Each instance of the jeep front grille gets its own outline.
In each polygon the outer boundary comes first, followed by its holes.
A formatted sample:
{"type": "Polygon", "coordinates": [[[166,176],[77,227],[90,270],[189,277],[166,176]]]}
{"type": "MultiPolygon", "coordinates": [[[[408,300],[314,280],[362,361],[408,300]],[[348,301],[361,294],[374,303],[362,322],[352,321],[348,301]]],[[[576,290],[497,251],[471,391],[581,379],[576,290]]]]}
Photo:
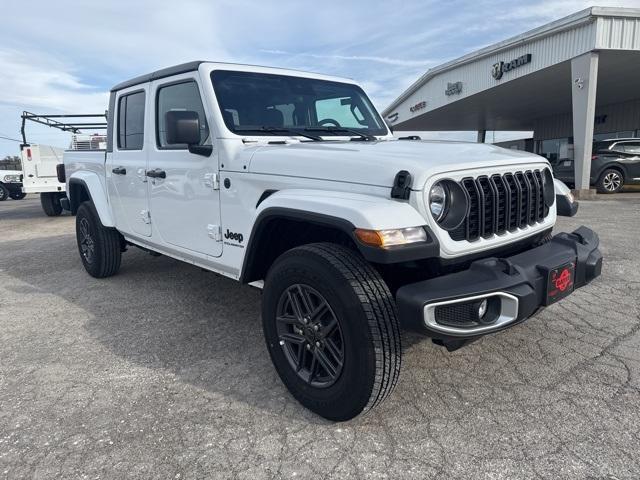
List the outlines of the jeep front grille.
{"type": "Polygon", "coordinates": [[[544,202],[542,174],[540,170],[528,170],[523,172],[507,173],[502,175],[480,176],[476,178],[464,178],[459,182],[467,196],[469,208],[466,218],[460,226],[454,230],[449,232],[451,239],[458,241],[474,241],[481,237],[488,238],[496,234],[501,234],[538,223],[543,221],[549,213],[549,209],[544,202]]]}

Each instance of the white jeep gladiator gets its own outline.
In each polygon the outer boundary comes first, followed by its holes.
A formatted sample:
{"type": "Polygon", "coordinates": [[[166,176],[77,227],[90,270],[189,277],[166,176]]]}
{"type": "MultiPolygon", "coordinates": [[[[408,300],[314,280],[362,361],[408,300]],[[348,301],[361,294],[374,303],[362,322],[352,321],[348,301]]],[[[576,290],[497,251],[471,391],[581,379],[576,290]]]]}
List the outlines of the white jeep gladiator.
{"type": "Polygon", "coordinates": [[[361,88],[351,80],[282,69],[195,61],[122,82],[110,91],[106,152],[66,151],[58,179],[67,183],[66,207],[76,214],[77,242],[82,263],[89,274],[99,278],[117,274],[123,253],[131,245],[193,264],[242,282],[262,287],[262,320],[266,343],[274,365],[286,387],[306,407],[330,420],[347,420],[374,407],[386,398],[398,380],[401,361],[401,328],[422,332],[451,351],[486,334],[516,325],[600,275],[602,263],[597,234],[586,228],[550,236],[558,214],[576,213],[568,191],[557,192],[548,162],[540,156],[475,143],[422,141],[415,137],[395,139],[361,88]]]}

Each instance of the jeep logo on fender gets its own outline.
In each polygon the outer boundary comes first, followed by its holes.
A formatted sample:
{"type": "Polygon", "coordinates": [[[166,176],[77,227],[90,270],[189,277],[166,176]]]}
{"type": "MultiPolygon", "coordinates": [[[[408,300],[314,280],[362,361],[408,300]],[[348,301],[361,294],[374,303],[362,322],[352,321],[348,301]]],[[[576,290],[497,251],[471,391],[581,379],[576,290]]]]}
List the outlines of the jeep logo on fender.
{"type": "Polygon", "coordinates": [[[234,240],[238,242],[238,243],[242,243],[243,241],[243,235],[239,233],[237,233],[231,232],[228,228],[225,234],[224,233],[224,238],[230,240],[234,240]]]}
{"type": "Polygon", "coordinates": [[[531,62],[532,54],[526,54],[508,62],[501,61],[493,64],[492,68],[491,73],[494,79],[499,80],[502,78],[503,74],[521,66],[527,64],[531,62]]]}

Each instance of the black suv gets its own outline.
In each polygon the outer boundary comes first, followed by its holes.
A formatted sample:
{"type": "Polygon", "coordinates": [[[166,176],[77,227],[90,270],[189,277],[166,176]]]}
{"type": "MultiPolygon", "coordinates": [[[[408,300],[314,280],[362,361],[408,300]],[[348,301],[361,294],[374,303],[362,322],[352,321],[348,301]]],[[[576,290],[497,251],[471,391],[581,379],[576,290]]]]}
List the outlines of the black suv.
{"type": "MultiPolygon", "coordinates": [[[[620,191],[624,184],[636,183],[640,182],[640,138],[628,138],[626,139],[612,139],[594,142],[592,150],[592,157],[590,177],[590,184],[595,186],[599,193],[615,193],[620,191]]],[[[552,164],[555,177],[572,186],[574,182],[574,161],[567,159],[559,159],[552,164]]]]}

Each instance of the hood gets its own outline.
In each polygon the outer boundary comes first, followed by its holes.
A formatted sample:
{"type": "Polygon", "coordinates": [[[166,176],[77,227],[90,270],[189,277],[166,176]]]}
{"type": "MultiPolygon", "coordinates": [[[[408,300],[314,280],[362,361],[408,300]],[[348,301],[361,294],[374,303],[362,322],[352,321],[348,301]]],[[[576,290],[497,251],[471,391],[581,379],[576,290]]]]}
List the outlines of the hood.
{"type": "Polygon", "coordinates": [[[412,189],[421,189],[432,174],[491,166],[523,165],[548,161],[544,158],[531,153],[501,148],[494,145],[466,142],[394,140],[369,142],[345,141],[310,142],[298,142],[282,145],[265,145],[254,150],[248,170],[254,173],[291,176],[390,187],[398,171],[407,170],[412,174],[413,180],[412,189]]]}

